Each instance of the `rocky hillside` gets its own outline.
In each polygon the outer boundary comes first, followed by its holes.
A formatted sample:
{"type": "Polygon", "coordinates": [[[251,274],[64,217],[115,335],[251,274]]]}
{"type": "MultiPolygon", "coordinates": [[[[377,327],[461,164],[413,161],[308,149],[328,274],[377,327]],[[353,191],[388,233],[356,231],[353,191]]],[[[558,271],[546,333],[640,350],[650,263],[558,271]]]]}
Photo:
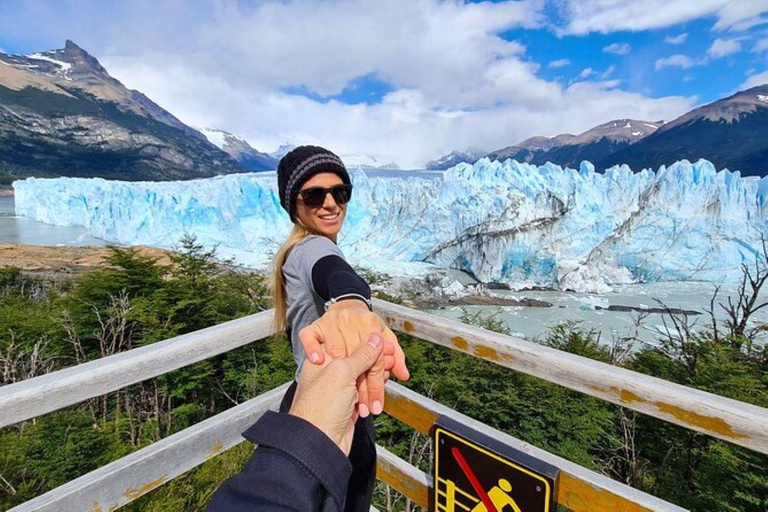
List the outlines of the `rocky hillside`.
{"type": "Polygon", "coordinates": [[[625,162],[634,170],[645,168],[656,168],[684,158],[693,161],[703,158],[711,161],[715,167],[741,171],[742,175],[768,175],[768,83],[733,95],[693,110],[658,129],[654,134],[595,163],[598,169],[625,162]]]}
{"type": "Polygon", "coordinates": [[[0,53],[0,185],[28,176],[49,177],[62,176],[95,177],[126,180],[172,180],[197,178],[245,171],[241,165],[195,130],[187,126],[139,92],[128,89],[105,70],[96,59],[72,42],[68,41],[63,49],[23,56],[0,53]]]}

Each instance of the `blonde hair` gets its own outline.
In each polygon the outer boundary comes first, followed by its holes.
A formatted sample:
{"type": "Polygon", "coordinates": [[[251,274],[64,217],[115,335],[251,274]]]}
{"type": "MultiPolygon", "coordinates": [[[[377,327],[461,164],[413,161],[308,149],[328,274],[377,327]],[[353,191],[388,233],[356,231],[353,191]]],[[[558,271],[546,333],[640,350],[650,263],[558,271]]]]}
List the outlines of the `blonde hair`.
{"type": "Polygon", "coordinates": [[[275,328],[277,333],[285,332],[287,325],[287,309],[285,283],[282,270],[288,255],[295,245],[312,233],[298,219],[287,239],[282,245],[275,256],[271,282],[274,308],[274,314],[275,328]]]}

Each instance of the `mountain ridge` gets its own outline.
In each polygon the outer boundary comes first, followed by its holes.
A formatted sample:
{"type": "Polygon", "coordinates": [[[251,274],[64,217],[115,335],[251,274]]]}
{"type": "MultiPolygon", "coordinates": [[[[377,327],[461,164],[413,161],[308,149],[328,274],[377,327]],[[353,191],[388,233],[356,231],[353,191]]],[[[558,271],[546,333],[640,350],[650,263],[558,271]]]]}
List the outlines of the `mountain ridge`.
{"type": "Polygon", "coordinates": [[[671,164],[674,160],[687,159],[693,161],[703,158],[709,160],[718,167],[740,172],[745,176],[753,175],[764,176],[768,174],[768,83],[733,94],[730,96],[696,108],[661,127],[658,131],[634,145],[608,156],[594,165],[605,168],[618,164],[626,164],[636,171],[645,168],[654,168],[671,164]]]}
{"type": "Polygon", "coordinates": [[[27,55],[0,54],[0,184],[8,184],[13,180],[29,176],[47,177],[66,176],[97,177],[128,180],[154,180],[189,179],[246,171],[243,167],[229,155],[212,144],[201,134],[188,126],[140,92],[131,90],[110,75],[98,60],[68,39],[64,48],[27,55]]]}

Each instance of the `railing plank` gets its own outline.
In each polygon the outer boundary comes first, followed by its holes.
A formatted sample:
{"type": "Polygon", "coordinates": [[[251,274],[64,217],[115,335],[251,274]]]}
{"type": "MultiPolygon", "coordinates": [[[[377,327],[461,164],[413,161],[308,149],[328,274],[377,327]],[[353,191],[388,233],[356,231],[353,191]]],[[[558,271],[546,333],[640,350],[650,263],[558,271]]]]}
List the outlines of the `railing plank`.
{"type": "Polygon", "coordinates": [[[178,476],[244,441],[241,434],[267,410],[276,410],[289,385],[288,383],[162,440],[80,477],[12,509],[11,512],[26,512],[37,511],[46,512],[111,511],[123,506],[178,476]]]}
{"type": "Polygon", "coordinates": [[[425,509],[428,509],[429,499],[429,489],[432,485],[432,478],[427,474],[396,456],[381,446],[377,445],[377,478],[392,487],[412,501],[425,509]]]}
{"type": "Polygon", "coordinates": [[[561,472],[556,494],[556,502],[576,512],[589,512],[597,510],[617,510],[630,512],[655,510],[674,511],[686,510],[677,506],[601,475],[522,441],[422,396],[394,382],[389,382],[387,386],[385,412],[428,436],[431,425],[441,415],[448,416],[476,430],[545,462],[559,468],[561,472]]]}
{"type": "Polygon", "coordinates": [[[466,324],[379,300],[374,300],[375,310],[383,316],[391,327],[418,337],[566,387],[702,433],[734,443],[768,455],[768,409],[762,408],[614,366],[517,338],[496,333],[466,324]]]}
{"type": "Polygon", "coordinates": [[[274,334],[273,310],[269,310],[152,344],[54,372],[0,388],[0,428],[32,418],[96,397],[229,351],[274,334]]]}

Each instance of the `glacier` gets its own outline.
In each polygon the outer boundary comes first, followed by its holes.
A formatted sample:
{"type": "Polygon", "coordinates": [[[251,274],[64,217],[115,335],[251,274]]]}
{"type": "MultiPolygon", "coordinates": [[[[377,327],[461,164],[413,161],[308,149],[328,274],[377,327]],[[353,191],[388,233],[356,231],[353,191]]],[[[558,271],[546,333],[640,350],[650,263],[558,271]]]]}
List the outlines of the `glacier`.
{"type": "MultiPolygon", "coordinates": [[[[746,177],[726,169],[717,171],[709,161],[680,161],[657,170],[634,172],[626,166],[616,166],[598,174],[590,162],[583,162],[578,170],[547,164],[539,167],[511,160],[502,162],[483,159],[474,164],[460,164],[442,173],[351,171],[355,191],[338,244],[353,265],[393,275],[423,276],[442,267],[464,270],[482,282],[504,283],[515,289],[538,286],[589,293],[609,292],[612,285],[656,281],[690,281],[731,282],[739,279],[741,264],[753,265],[762,254],[762,239],[766,233],[768,178],[746,177]]],[[[121,244],[137,244],[173,248],[185,233],[194,234],[204,245],[217,247],[219,254],[253,268],[266,268],[291,227],[288,217],[280,207],[274,173],[230,175],[184,182],[124,182],[76,178],[30,179],[14,182],[16,214],[53,225],[86,227],[95,237],[121,244]]]]}

